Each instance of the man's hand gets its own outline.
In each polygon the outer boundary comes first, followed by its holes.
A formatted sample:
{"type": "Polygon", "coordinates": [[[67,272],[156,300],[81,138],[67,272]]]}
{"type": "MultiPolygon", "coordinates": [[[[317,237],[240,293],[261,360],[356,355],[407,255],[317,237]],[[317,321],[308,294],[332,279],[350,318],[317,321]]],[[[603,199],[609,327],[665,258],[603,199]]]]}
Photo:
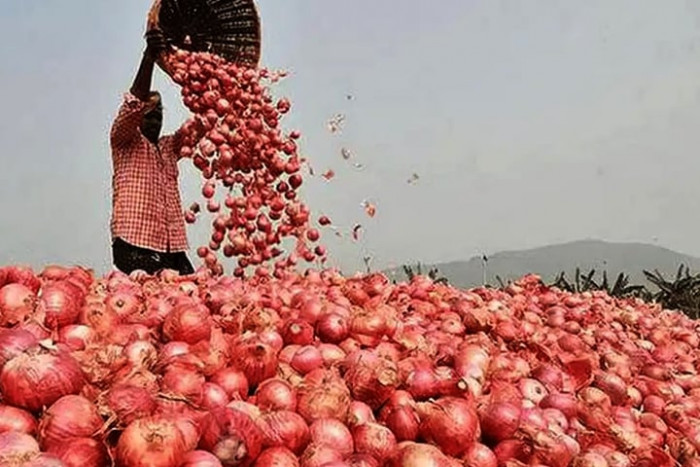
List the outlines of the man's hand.
{"type": "Polygon", "coordinates": [[[155,60],[162,52],[166,50],[167,46],[167,42],[163,34],[160,30],[156,29],[152,29],[146,33],[146,42],[147,44],[145,52],[146,55],[155,60]]]}

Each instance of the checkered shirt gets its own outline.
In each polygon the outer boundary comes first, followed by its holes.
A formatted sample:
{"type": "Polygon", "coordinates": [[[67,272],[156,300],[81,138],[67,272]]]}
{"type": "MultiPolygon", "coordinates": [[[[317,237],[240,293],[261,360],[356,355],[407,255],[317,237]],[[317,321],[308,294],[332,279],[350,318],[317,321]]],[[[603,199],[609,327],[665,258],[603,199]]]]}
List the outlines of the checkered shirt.
{"type": "Polygon", "coordinates": [[[178,133],[161,137],[156,147],[142,135],[140,129],[146,110],[146,104],[130,93],[126,93],[110,132],[113,171],[112,188],[113,193],[111,227],[112,239],[118,237],[133,245],[161,252],[180,252],[188,249],[185,224],[178,183],[179,170],[177,166],[180,150],[178,133]]]}

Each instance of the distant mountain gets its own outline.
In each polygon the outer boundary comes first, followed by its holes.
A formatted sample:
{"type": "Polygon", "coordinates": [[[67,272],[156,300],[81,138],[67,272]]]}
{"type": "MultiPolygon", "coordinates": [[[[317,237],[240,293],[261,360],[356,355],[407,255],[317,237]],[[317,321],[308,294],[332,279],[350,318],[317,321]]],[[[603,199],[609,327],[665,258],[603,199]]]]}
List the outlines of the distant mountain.
{"type": "MultiPolygon", "coordinates": [[[[627,243],[614,243],[592,240],[585,240],[568,243],[548,246],[528,250],[502,252],[489,256],[485,266],[486,283],[493,285],[497,284],[497,275],[505,281],[519,278],[529,273],[537,273],[547,282],[552,281],[560,272],[565,271],[568,279],[573,280],[576,268],[580,268],[583,273],[595,268],[599,279],[605,269],[608,275],[613,282],[619,273],[623,272],[629,275],[631,284],[649,285],[643,274],[644,270],[652,271],[656,269],[667,277],[675,275],[680,265],[687,265],[692,272],[700,271],[700,258],[685,255],[665,248],[647,244],[627,243]]],[[[446,277],[452,285],[463,288],[483,285],[484,273],[482,257],[475,257],[467,261],[459,261],[430,265],[421,265],[424,275],[431,268],[437,268],[440,276],[446,277]]],[[[390,277],[402,280],[406,277],[403,270],[399,269],[387,271],[390,277]]]]}

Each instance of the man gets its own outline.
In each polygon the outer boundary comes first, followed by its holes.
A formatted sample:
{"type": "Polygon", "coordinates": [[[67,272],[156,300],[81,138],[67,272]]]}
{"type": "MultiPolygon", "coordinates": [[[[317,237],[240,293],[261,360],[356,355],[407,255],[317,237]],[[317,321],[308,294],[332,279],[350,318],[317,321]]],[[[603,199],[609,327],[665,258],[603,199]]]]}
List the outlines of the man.
{"type": "Polygon", "coordinates": [[[129,92],[125,96],[111,130],[110,139],[113,170],[113,191],[111,227],[113,261],[116,268],[127,274],[137,271],[152,274],[164,269],[176,270],[182,275],[193,273],[193,268],[187,256],[188,245],[183,211],[179,192],[178,179],[179,173],[177,165],[181,148],[179,132],[161,137],[163,110],[160,93],[150,91],[156,59],[165,47],[165,41],[161,33],[156,31],[147,33],[146,40],[147,44],[135,79],[129,92]]]}

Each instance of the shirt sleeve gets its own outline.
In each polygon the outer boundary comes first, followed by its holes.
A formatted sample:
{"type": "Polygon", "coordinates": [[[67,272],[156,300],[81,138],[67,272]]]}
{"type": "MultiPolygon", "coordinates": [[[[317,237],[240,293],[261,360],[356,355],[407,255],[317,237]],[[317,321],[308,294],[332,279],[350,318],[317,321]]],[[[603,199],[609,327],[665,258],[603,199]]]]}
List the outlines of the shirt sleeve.
{"type": "Polygon", "coordinates": [[[114,147],[123,147],[127,145],[139,136],[141,123],[146,112],[146,104],[135,96],[129,92],[126,93],[117,115],[112,125],[110,136],[111,145],[114,147]]]}

